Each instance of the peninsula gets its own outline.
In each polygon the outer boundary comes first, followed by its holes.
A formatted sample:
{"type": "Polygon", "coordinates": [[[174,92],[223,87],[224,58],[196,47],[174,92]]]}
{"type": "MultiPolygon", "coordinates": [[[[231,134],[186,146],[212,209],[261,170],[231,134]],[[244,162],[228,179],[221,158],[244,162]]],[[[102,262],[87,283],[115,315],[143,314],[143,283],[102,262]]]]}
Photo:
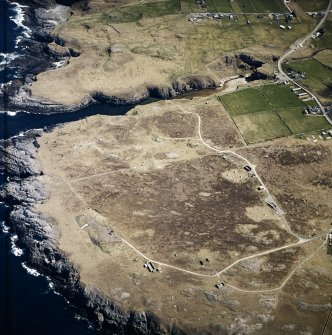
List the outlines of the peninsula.
{"type": "Polygon", "coordinates": [[[35,81],[23,86],[18,94],[23,104],[36,101],[72,108],[88,103],[109,102],[120,104],[137,103],[150,97],[159,98],[132,107],[127,114],[114,116],[96,115],[8,140],[2,149],[10,178],[0,196],[16,204],[10,217],[19,239],[29,255],[30,265],[51,278],[55,288],[80,309],[81,315],[94,320],[96,327],[123,334],[320,334],[332,331],[331,313],[332,305],[332,236],[331,159],[332,155],[331,96],[331,1],[317,1],[312,9],[310,1],[173,0],[117,1],[90,0],[74,3],[68,10],[68,19],[55,27],[47,50],[62,59],[52,69],[38,74],[35,81]]]}

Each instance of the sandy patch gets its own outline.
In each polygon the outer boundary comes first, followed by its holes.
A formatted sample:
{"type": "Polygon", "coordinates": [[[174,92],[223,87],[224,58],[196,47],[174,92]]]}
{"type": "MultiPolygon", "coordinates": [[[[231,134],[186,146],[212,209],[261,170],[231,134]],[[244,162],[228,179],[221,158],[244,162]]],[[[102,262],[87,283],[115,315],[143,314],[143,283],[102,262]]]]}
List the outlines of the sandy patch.
{"type": "Polygon", "coordinates": [[[246,210],[246,214],[248,218],[256,222],[261,222],[261,221],[269,219],[270,220],[278,220],[279,216],[267,206],[255,206],[253,207],[247,207],[246,210]]]}
{"type": "Polygon", "coordinates": [[[233,170],[228,170],[222,173],[222,177],[232,182],[237,183],[243,183],[247,181],[248,181],[248,173],[239,169],[231,169],[233,170]]]}

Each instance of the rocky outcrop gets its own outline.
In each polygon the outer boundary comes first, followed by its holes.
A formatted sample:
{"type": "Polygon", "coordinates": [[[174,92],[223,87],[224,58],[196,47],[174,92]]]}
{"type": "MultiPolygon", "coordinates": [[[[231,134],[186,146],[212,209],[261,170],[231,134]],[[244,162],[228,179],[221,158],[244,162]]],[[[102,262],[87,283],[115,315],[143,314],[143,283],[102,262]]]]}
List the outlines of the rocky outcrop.
{"type": "Polygon", "coordinates": [[[223,56],[218,60],[209,65],[209,68],[214,71],[221,71],[226,74],[229,72],[234,74],[234,70],[237,74],[248,75],[252,74],[254,79],[255,73],[260,71],[259,70],[266,64],[270,63],[274,63],[279,59],[273,55],[266,57],[268,56],[257,56],[244,53],[237,53],[235,54],[228,54],[223,56]]]}
{"type": "Polygon", "coordinates": [[[35,137],[42,133],[34,131],[29,133],[26,138],[22,139],[21,137],[14,138],[3,142],[0,147],[0,156],[2,159],[2,164],[0,167],[9,177],[13,177],[26,178],[32,176],[40,175],[41,171],[40,165],[36,159],[36,143],[35,137]]]}
{"type": "Polygon", "coordinates": [[[18,204],[23,203],[34,204],[37,202],[41,202],[48,197],[45,189],[43,185],[40,181],[33,177],[29,177],[23,179],[13,180],[8,182],[4,186],[0,191],[0,198],[9,200],[12,203],[18,204]]]}
{"type": "Polygon", "coordinates": [[[79,272],[60,249],[58,244],[59,236],[56,223],[53,219],[37,211],[35,205],[47,199],[47,192],[40,179],[42,172],[41,167],[36,158],[38,147],[36,137],[41,135],[41,131],[30,131],[26,135],[7,140],[0,143],[0,153],[4,163],[1,168],[7,176],[7,181],[0,193],[0,200],[5,202],[11,209],[9,217],[9,223],[12,232],[18,236],[17,245],[24,250],[27,265],[51,279],[54,285],[55,290],[61,294],[77,308],[79,314],[93,322],[96,328],[103,329],[106,333],[127,335],[150,335],[154,334],[159,335],[166,334],[178,335],[185,334],[176,328],[170,329],[161,328],[159,320],[150,312],[125,312],[118,308],[109,298],[104,296],[93,287],[84,287],[80,281],[79,272]]]}
{"type": "Polygon", "coordinates": [[[195,90],[200,90],[217,87],[219,84],[218,80],[212,76],[201,74],[203,75],[190,75],[181,77],[176,80],[171,84],[167,86],[152,86],[148,88],[149,95],[152,97],[164,99],[174,97],[180,94],[186,93],[195,90]]]}
{"type": "MultiPolygon", "coordinates": [[[[187,75],[179,78],[172,83],[168,85],[160,86],[150,86],[143,90],[142,90],[140,94],[136,93],[134,97],[130,94],[127,96],[109,96],[104,93],[100,92],[95,92],[91,94],[91,99],[88,103],[98,102],[109,103],[120,105],[126,105],[137,104],[151,97],[159,99],[169,99],[184,93],[190,92],[194,90],[200,90],[218,87],[219,83],[217,79],[211,76],[205,75],[187,75]]],[[[75,109],[77,106],[72,106],[71,108],[75,109]]]]}

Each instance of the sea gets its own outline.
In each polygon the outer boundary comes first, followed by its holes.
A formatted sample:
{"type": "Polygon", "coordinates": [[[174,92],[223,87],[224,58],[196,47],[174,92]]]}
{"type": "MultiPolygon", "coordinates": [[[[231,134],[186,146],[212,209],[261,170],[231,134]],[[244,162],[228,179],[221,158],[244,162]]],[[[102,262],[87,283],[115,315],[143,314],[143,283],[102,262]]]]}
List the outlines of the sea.
{"type": "MultiPolygon", "coordinates": [[[[8,221],[9,209],[4,203],[0,203],[0,335],[69,335],[102,334],[94,329],[88,320],[82,319],[73,306],[54,290],[51,278],[46,278],[35,270],[26,266],[26,260],[24,251],[16,246],[17,238],[12,232],[8,221]]],[[[4,0],[0,0],[0,86],[3,90],[4,84],[12,80],[19,79],[24,75],[19,67],[10,63],[19,57],[24,57],[26,51],[25,40],[31,38],[32,31],[24,23],[24,6],[4,0]]],[[[26,130],[53,127],[60,123],[71,122],[94,114],[121,115],[127,112],[131,108],[128,106],[114,106],[107,104],[96,104],[73,112],[48,114],[28,112],[21,110],[10,111],[6,110],[0,111],[0,139],[5,139],[15,136],[22,136],[26,130]]],[[[0,174],[0,188],[5,181],[6,174],[0,174]]]]}

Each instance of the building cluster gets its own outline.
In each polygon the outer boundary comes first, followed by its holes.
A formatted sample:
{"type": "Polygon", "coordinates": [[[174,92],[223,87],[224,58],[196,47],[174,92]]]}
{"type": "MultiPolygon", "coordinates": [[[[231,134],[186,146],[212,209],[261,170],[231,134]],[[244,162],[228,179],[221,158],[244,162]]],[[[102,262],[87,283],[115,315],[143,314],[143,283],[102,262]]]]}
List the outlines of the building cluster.
{"type": "Polygon", "coordinates": [[[188,20],[191,22],[199,22],[203,20],[204,18],[217,19],[236,19],[236,15],[233,13],[193,13],[189,15],[188,20]]]}
{"type": "MultiPolygon", "coordinates": [[[[193,13],[189,14],[188,19],[189,21],[194,22],[199,22],[203,20],[204,18],[217,19],[215,20],[224,19],[230,19],[232,20],[237,18],[237,15],[235,13],[215,12],[210,12],[206,13],[202,12],[204,13],[193,13]]],[[[268,17],[273,20],[285,20],[287,24],[292,21],[293,17],[294,17],[293,14],[289,13],[269,13],[271,14],[256,13],[257,18],[260,19],[264,19],[262,18],[268,17]]],[[[203,0],[196,0],[196,4],[198,7],[205,8],[207,7],[205,1],[203,0]]],[[[286,25],[288,29],[292,29],[290,25],[286,25]]],[[[280,25],[280,28],[284,27],[285,30],[286,26],[280,25]]],[[[250,24],[250,20],[247,20],[247,23],[250,24]]],[[[241,13],[239,14],[243,14],[245,13],[241,13]]]]}
{"type": "Polygon", "coordinates": [[[305,73],[301,72],[293,71],[295,70],[291,70],[288,72],[288,76],[296,80],[300,79],[304,79],[306,78],[305,73]]]}
{"type": "Polygon", "coordinates": [[[268,15],[270,16],[269,17],[275,21],[278,20],[285,20],[287,24],[288,23],[292,21],[294,17],[294,15],[290,13],[272,13],[268,15]]]}
{"type": "Polygon", "coordinates": [[[320,107],[316,106],[308,106],[304,108],[304,114],[307,115],[318,115],[322,114],[322,111],[320,107]]]}

